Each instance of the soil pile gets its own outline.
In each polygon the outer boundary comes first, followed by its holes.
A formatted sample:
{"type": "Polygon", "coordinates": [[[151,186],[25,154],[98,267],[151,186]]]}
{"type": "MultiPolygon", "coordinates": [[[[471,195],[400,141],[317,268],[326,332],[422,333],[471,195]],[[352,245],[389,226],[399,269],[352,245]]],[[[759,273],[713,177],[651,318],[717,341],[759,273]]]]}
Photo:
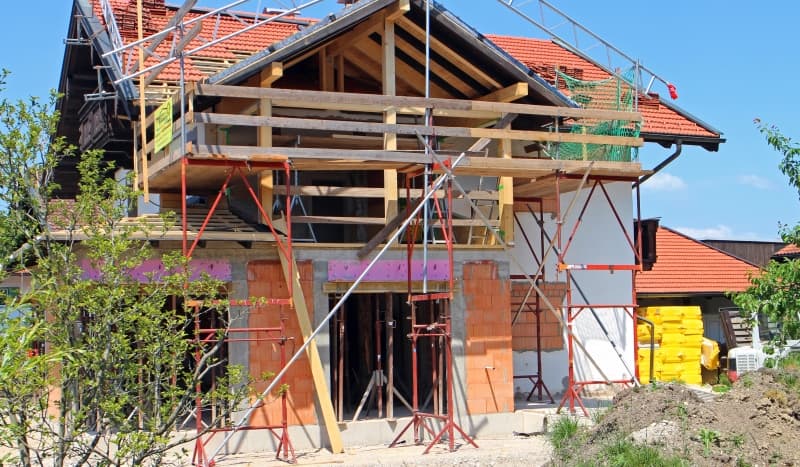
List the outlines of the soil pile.
{"type": "Polygon", "coordinates": [[[584,439],[583,459],[591,459],[599,453],[603,446],[625,438],[652,445],[665,454],[677,456],[697,466],[766,465],[800,466],[800,373],[797,369],[776,371],[767,369],[743,375],[727,393],[714,396],[676,384],[662,384],[629,389],[617,395],[610,409],[584,439]]]}

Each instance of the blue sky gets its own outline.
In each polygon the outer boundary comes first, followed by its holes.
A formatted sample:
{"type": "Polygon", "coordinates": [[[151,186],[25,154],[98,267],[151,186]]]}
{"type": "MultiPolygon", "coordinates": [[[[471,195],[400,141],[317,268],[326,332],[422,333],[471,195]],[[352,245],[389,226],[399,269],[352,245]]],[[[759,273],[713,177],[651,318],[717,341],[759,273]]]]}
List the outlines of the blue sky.
{"type": "MultiPolygon", "coordinates": [[[[727,141],[716,154],[688,145],[681,156],[660,174],[643,185],[642,206],[644,216],[661,218],[663,224],[699,238],[725,238],[755,240],[776,240],[778,223],[798,223],[798,196],[778,170],[779,154],[769,149],[753,123],[754,117],[778,126],[788,135],[800,138],[800,129],[796,123],[800,97],[797,87],[797,20],[800,16],[800,2],[782,2],[780,9],[758,2],[731,2],[674,0],[670,2],[551,0],[557,7],[678,87],[678,105],[722,131],[727,141]]],[[[4,95],[15,98],[33,95],[45,96],[58,82],[72,0],[39,2],[5,2],[0,31],[0,66],[13,72],[4,95]]],[[[443,4],[480,32],[532,36],[541,34],[495,0],[443,0],[443,4]]],[[[652,145],[641,152],[642,165],[649,169],[671,154],[672,150],[652,145]]],[[[340,8],[334,0],[327,0],[305,14],[316,17],[340,8]]],[[[255,11],[256,5],[278,7],[292,3],[288,0],[249,1],[241,9],[255,11]]],[[[539,14],[534,2],[523,8],[530,14],[539,14]]],[[[221,1],[200,0],[201,5],[221,5],[221,1]]]]}

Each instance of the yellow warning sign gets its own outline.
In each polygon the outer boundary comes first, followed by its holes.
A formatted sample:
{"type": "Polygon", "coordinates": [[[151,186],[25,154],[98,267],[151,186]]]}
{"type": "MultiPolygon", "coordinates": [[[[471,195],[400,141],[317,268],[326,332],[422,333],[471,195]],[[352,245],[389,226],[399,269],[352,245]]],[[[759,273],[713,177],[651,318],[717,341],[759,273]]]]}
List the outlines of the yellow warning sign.
{"type": "Polygon", "coordinates": [[[154,151],[157,152],[169,145],[173,138],[172,127],[173,129],[172,115],[173,111],[171,99],[167,99],[164,103],[157,108],[155,112],[154,128],[155,138],[155,146],[154,151]]]}

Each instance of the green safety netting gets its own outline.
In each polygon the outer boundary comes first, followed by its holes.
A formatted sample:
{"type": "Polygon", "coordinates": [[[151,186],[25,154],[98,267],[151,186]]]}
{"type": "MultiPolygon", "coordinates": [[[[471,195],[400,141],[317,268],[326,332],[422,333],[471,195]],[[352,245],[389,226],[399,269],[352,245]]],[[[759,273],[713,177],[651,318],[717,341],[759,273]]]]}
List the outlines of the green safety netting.
{"type": "MultiPolygon", "coordinates": [[[[635,91],[632,84],[634,71],[632,69],[622,74],[622,78],[612,77],[603,80],[591,81],[580,80],[556,70],[557,79],[565,81],[571,99],[586,109],[633,111],[635,91]]],[[[578,143],[560,143],[549,152],[558,159],[577,160],[620,161],[628,162],[637,160],[639,148],[627,146],[578,143]]],[[[571,122],[570,133],[579,134],[639,137],[641,122],[622,120],[604,120],[585,118],[571,122]]]]}

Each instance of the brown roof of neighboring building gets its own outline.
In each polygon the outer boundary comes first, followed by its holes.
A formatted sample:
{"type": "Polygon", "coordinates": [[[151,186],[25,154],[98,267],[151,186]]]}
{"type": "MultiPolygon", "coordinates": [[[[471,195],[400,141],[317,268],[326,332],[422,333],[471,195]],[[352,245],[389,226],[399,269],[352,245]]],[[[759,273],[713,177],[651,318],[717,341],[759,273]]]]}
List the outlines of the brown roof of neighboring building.
{"type": "Polygon", "coordinates": [[[750,285],[749,276],[758,273],[759,269],[756,265],[731,255],[671,229],[661,226],[656,233],[656,246],[657,260],[652,270],[636,273],[636,294],[705,293],[718,293],[743,291],[750,285]]]}

